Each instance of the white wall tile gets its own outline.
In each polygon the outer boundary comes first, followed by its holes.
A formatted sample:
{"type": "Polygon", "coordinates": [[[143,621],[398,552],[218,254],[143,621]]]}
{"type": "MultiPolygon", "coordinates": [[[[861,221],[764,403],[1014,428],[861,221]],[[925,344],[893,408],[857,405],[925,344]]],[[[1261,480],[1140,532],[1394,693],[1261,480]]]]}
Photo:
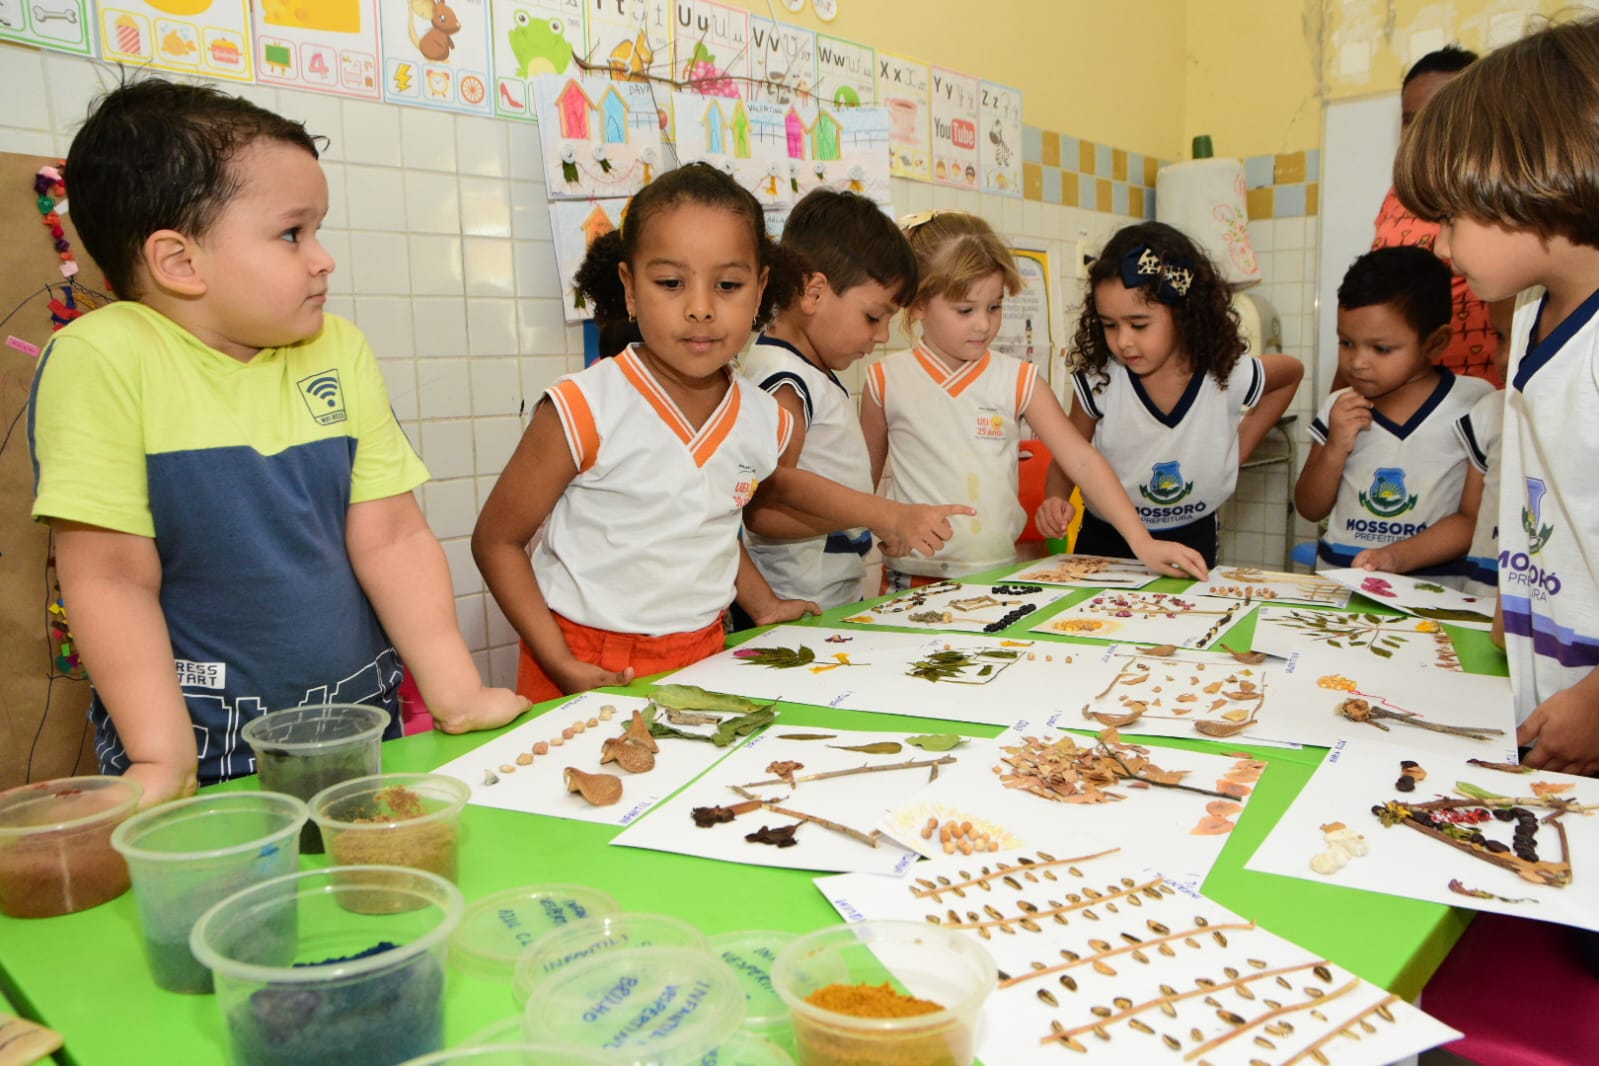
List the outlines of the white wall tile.
{"type": "Polygon", "coordinates": [[[512,225],[512,235],[518,240],[535,240],[548,241],[552,239],[550,212],[544,185],[523,181],[512,181],[509,185],[512,225]]]}
{"type": "MultiPolygon", "coordinates": [[[[117,84],[118,74],[112,69],[71,56],[10,46],[2,65],[19,64],[31,71],[32,64],[42,58],[45,85],[48,95],[50,128],[62,135],[69,141],[86,119],[93,101],[117,84]]],[[[8,94],[7,99],[19,99],[8,94]]]]}
{"type": "Polygon", "coordinates": [[[516,416],[492,418],[479,417],[473,421],[476,461],[479,471],[501,472],[522,437],[522,424],[516,416]]]}
{"type": "MultiPolygon", "coordinates": [[[[425,420],[421,426],[422,441],[421,456],[435,479],[443,479],[474,476],[475,472],[474,437],[472,422],[465,419],[425,420]]],[[[424,404],[424,416],[428,415],[424,404]]],[[[428,395],[424,387],[424,398],[428,395]]]]}
{"type": "Polygon", "coordinates": [[[44,157],[62,157],[63,151],[59,148],[56,136],[46,131],[0,126],[0,151],[10,152],[22,155],[44,157]]]}
{"type": "Polygon", "coordinates": [[[348,264],[350,253],[348,232],[341,229],[324,227],[317,235],[317,239],[334,262],[334,269],[329,278],[329,295],[336,297],[348,297],[354,294],[353,278],[347,269],[340,269],[348,264]]]}
{"type": "Polygon", "coordinates": [[[402,163],[400,123],[402,113],[409,109],[368,101],[344,99],[343,112],[346,147],[344,156],[347,161],[359,161],[364,165],[399,167],[402,163]]]}
{"type": "MultiPolygon", "coordinates": [[[[419,359],[417,365],[420,416],[425,419],[464,418],[471,416],[471,399],[470,376],[467,359],[419,359]]],[[[465,476],[473,472],[468,469],[454,476],[465,476]]]]}
{"type": "Polygon", "coordinates": [[[423,488],[424,513],[435,535],[441,538],[470,536],[478,513],[475,478],[458,478],[449,480],[432,480],[423,488]]]}
{"type": "Polygon", "coordinates": [[[443,549],[449,568],[453,590],[456,595],[464,595],[484,590],[485,585],[471,553],[470,539],[460,538],[442,542],[443,549]]]}
{"type": "Polygon", "coordinates": [[[415,353],[411,300],[398,297],[375,297],[357,296],[355,321],[366,336],[370,346],[380,359],[412,357],[415,353]]]}
{"type": "Polygon", "coordinates": [[[491,648],[510,644],[514,649],[519,638],[514,628],[506,618],[495,599],[491,596],[486,597],[486,609],[488,628],[488,637],[491,648]]]}
{"type": "Polygon", "coordinates": [[[456,142],[456,162],[459,173],[504,179],[510,174],[509,156],[508,123],[496,119],[464,115],[458,115],[455,122],[456,142]]]}
{"type": "MultiPolygon", "coordinates": [[[[467,316],[469,351],[472,356],[513,356],[517,349],[516,303],[510,299],[470,299],[467,304],[467,316]]],[[[514,391],[509,397],[514,401],[514,391]]]]}
{"type": "Polygon", "coordinates": [[[344,136],[342,103],[339,97],[327,94],[280,89],[277,110],[284,117],[303,123],[309,135],[326,139],[326,145],[318,150],[324,164],[340,162],[346,159],[346,145],[344,136]]]}
{"type": "Polygon", "coordinates": [[[345,216],[349,229],[391,232],[404,232],[406,228],[405,186],[403,172],[392,168],[347,164],[345,172],[345,216]]]}
{"type": "Polygon", "coordinates": [[[488,416],[517,415],[521,406],[521,383],[519,361],[514,356],[505,358],[489,358],[475,357],[470,361],[471,381],[474,414],[479,417],[488,416]]]}
{"type": "Polygon", "coordinates": [[[401,115],[401,164],[408,169],[452,172],[456,171],[456,144],[455,117],[452,113],[421,108],[399,108],[401,115]]]}
{"type": "Polygon", "coordinates": [[[511,122],[506,124],[509,140],[510,172],[512,179],[535,181],[542,185],[545,180],[542,155],[542,149],[537,126],[527,122],[511,122]]]}
{"type": "Polygon", "coordinates": [[[468,236],[507,238],[512,237],[511,212],[509,194],[504,181],[494,178],[464,176],[459,179],[461,203],[461,232],[468,236]]]}
{"type": "Polygon", "coordinates": [[[458,182],[454,174],[431,173],[408,170],[405,174],[405,220],[407,226],[412,232],[457,235],[461,232],[461,219],[458,182]]]}
{"type": "MultiPolygon", "coordinates": [[[[485,597],[481,594],[456,595],[455,601],[457,621],[469,648],[487,648],[487,632],[483,601],[485,597]]],[[[479,665],[480,674],[484,672],[484,666],[479,665]]]]}
{"type": "Polygon", "coordinates": [[[479,237],[467,237],[464,242],[465,289],[469,296],[500,296],[509,297],[515,295],[515,272],[513,243],[508,240],[479,237]]]}
{"type": "Polygon", "coordinates": [[[466,354],[468,348],[464,298],[429,298],[419,297],[411,301],[411,313],[416,354],[420,356],[460,356],[466,354]]]}
{"type": "Polygon", "coordinates": [[[461,295],[464,291],[464,272],[461,237],[453,236],[411,235],[408,244],[410,267],[410,291],[417,296],[440,296],[461,295]]]}
{"type": "Polygon", "coordinates": [[[354,291],[363,296],[409,295],[410,291],[409,241],[403,233],[358,232],[351,232],[349,239],[350,267],[348,272],[352,277],[354,291]]]}
{"type": "Polygon", "coordinates": [[[322,223],[323,228],[347,228],[346,170],[341,163],[328,160],[323,156],[322,169],[328,185],[328,213],[322,223]]]}
{"type": "Polygon", "coordinates": [[[487,674],[488,683],[492,686],[510,688],[515,686],[519,663],[519,644],[492,647],[487,654],[489,664],[487,674]]]}
{"type": "Polygon", "coordinates": [[[564,287],[559,277],[553,243],[538,241],[515,241],[515,269],[518,295],[525,297],[560,300],[564,287]]]}
{"type": "Polygon", "coordinates": [[[415,361],[411,359],[379,359],[379,369],[384,379],[391,406],[398,418],[403,421],[414,420],[418,413],[415,367],[415,361]]]}
{"type": "Polygon", "coordinates": [[[521,358],[523,395],[527,402],[526,416],[531,417],[535,406],[549,387],[571,370],[566,356],[533,356],[521,358]]]}

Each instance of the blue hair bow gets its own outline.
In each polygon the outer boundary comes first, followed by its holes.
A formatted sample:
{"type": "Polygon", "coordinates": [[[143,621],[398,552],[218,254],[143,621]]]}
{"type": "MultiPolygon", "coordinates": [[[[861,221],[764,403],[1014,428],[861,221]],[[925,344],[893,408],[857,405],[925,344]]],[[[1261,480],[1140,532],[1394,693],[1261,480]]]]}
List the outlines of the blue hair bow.
{"type": "Polygon", "coordinates": [[[1163,255],[1148,245],[1141,245],[1129,251],[1123,258],[1120,265],[1120,277],[1127,289],[1143,288],[1156,281],[1155,296],[1159,302],[1169,305],[1180,304],[1186,297],[1195,277],[1193,263],[1179,257],[1163,255]]]}

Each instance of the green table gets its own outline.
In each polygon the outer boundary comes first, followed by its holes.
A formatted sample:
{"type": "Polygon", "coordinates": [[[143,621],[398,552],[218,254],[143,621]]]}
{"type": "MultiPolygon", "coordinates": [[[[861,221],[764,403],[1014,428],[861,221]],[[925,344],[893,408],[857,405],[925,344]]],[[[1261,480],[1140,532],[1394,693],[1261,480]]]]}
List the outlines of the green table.
{"type": "MultiPolygon", "coordinates": [[[[0,994],[11,999],[18,1012],[55,1028],[67,1038],[61,1061],[92,1066],[226,1062],[224,1027],[213,997],[179,995],[158,990],[147,976],[134,897],[130,893],[89,911],[53,919],[24,921],[0,917],[0,994]]],[[[468,902],[507,887],[544,882],[583,882],[603,888],[628,909],[665,911],[686,918],[712,934],[746,927],[809,931],[841,920],[812,884],[813,873],[735,865],[664,853],[606,846],[618,828],[469,806],[463,820],[460,887],[468,902]]],[[[1466,926],[1470,913],[1433,904],[1244,870],[1242,866],[1307,780],[1326,751],[1159,739],[1157,743],[1213,751],[1249,750],[1270,764],[1205,886],[1205,893],[1225,906],[1403,996],[1414,999],[1466,926]]],[[[782,725],[996,736],[1000,728],[783,703],[782,725]]],[[[516,1012],[509,987],[451,969],[446,1034],[450,1044],[516,1012]]],[[[383,745],[384,770],[430,771],[497,734],[453,736],[430,732],[383,745]]],[[[1504,658],[1482,633],[1451,629],[1468,671],[1504,674],[1504,658]]],[[[1246,647],[1252,635],[1252,615],[1223,638],[1234,647],[1246,647]]],[[[823,625],[860,609],[852,605],[803,624],[823,625]]],[[[1180,592],[1185,583],[1166,579],[1150,589],[1180,592]]],[[[218,788],[255,788],[253,777],[218,788]]],[[[326,864],[323,855],[302,859],[307,868],[326,864]]],[[[643,694],[648,686],[637,684],[614,692],[643,694]]],[[[1027,618],[1010,635],[1022,635],[1027,618]]]]}

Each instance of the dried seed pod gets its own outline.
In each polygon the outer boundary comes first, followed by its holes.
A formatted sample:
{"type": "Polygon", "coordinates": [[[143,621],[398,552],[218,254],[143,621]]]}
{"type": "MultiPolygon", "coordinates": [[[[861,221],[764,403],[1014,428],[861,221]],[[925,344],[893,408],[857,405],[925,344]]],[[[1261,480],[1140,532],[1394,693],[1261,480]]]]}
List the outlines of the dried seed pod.
{"type": "Polygon", "coordinates": [[[1018,923],[1025,930],[1036,933],[1043,931],[1037,922],[1030,918],[1021,918],[1018,923]]]}
{"type": "Polygon", "coordinates": [[[1237,968],[1230,966],[1225,966],[1223,970],[1224,974],[1230,979],[1234,979],[1239,978],[1240,972],[1237,968]]]}
{"type": "Polygon", "coordinates": [[[1112,1002],[1114,1006],[1120,1010],[1126,1010],[1132,1007],[1133,1002],[1129,997],[1123,996],[1118,996],[1113,998],[1112,1002]]]}
{"type": "Polygon", "coordinates": [[[1152,1035],[1156,1032],[1147,1024],[1136,1018],[1131,1018],[1128,1022],[1129,1027],[1141,1032],[1152,1035]]]}
{"type": "Polygon", "coordinates": [[[1038,911],[1038,907],[1034,904],[1026,900],[1018,900],[1016,904],[1019,909],[1032,915],[1038,911]]]}
{"type": "Polygon", "coordinates": [[[1195,917],[1194,921],[1195,927],[1202,928],[1208,927],[1209,921],[1203,915],[1195,917]]]}
{"type": "Polygon", "coordinates": [[[1203,1042],[1205,1038],[1203,1031],[1196,1027],[1191,1029],[1190,1036],[1191,1039],[1196,1042],[1203,1042]]]}
{"type": "Polygon", "coordinates": [[[534,760],[534,756],[526,751],[517,755],[515,761],[518,766],[527,766],[532,764],[534,760]]]}
{"type": "Polygon", "coordinates": [[[1283,976],[1280,975],[1276,977],[1276,981],[1282,988],[1291,990],[1292,987],[1289,981],[1283,976]]]}
{"type": "Polygon", "coordinates": [[[1268,1050],[1275,1050],[1277,1046],[1264,1036],[1257,1035],[1253,1040],[1256,1045],[1268,1050]]]}
{"type": "Polygon", "coordinates": [[[1223,1021],[1234,1026],[1241,1026],[1246,1024],[1246,1020],[1238,1014],[1222,1009],[1217,1009],[1217,1016],[1223,1021]]]}
{"type": "Polygon", "coordinates": [[[1212,936],[1216,943],[1223,947],[1228,947],[1228,938],[1219,930],[1212,930],[1212,936]]]}
{"type": "Polygon", "coordinates": [[[1015,935],[1015,931],[1009,922],[998,925],[997,928],[1002,932],[1008,935],[1015,935]]]}
{"type": "Polygon", "coordinates": [[[1177,1011],[1175,1006],[1168,1002],[1160,1002],[1159,1006],[1162,1012],[1169,1018],[1177,1018],[1177,1011]]]}
{"type": "Polygon", "coordinates": [[[1375,1008],[1376,1012],[1384,1021],[1391,1022],[1395,1020],[1392,1012],[1386,1003],[1380,1003],[1375,1008]]]}
{"type": "Polygon", "coordinates": [[[1175,951],[1168,943],[1162,943],[1157,946],[1157,950],[1163,957],[1175,957],[1175,951]]]}
{"type": "Polygon", "coordinates": [[[630,741],[621,741],[616,750],[616,762],[627,772],[635,774],[648,772],[656,766],[656,757],[650,750],[630,741]]]}
{"type": "Polygon", "coordinates": [[[1258,970],[1266,968],[1267,964],[1264,960],[1251,958],[1246,960],[1248,965],[1258,970]]]}
{"type": "Polygon", "coordinates": [[[1261,1001],[1270,1009],[1275,1011],[1281,1009],[1282,1005],[1281,1002],[1268,998],[1261,1001]]]}
{"type": "Polygon", "coordinates": [[[936,884],[933,882],[925,878],[917,878],[916,883],[926,889],[931,890],[936,888],[936,884]]]}
{"type": "Polygon", "coordinates": [[[1022,889],[1020,882],[1016,880],[1013,876],[1007,875],[1003,878],[1004,883],[1013,889],[1019,891],[1022,889]]]}
{"type": "Polygon", "coordinates": [[[1194,979],[1196,987],[1209,988],[1214,988],[1217,983],[1212,979],[1204,977],[1194,979]]]}
{"type": "Polygon", "coordinates": [[[1062,958],[1070,962],[1076,962],[1081,960],[1081,956],[1077,953],[1066,949],[1061,949],[1060,954],[1062,958]]]}
{"type": "Polygon", "coordinates": [[[596,806],[606,806],[614,804],[620,800],[623,791],[622,782],[617,776],[609,774],[588,774],[571,766],[564,769],[564,779],[568,792],[578,792],[589,804],[596,806]]]}
{"type": "Polygon", "coordinates": [[[1036,972],[1046,969],[1048,967],[1042,962],[1034,961],[1029,963],[1030,967],[1036,972]]]}
{"type": "Polygon", "coordinates": [[[1055,995],[1047,988],[1039,988],[1036,994],[1039,999],[1051,1007],[1059,1007],[1059,1002],[1055,995]]]}
{"type": "Polygon", "coordinates": [[[1253,1001],[1256,997],[1255,992],[1246,984],[1239,984],[1235,990],[1238,995],[1242,998],[1253,1001]]]}
{"type": "Polygon", "coordinates": [[[1325,995],[1324,990],[1313,986],[1306,986],[1303,991],[1309,998],[1320,998],[1325,995]]]}
{"type": "Polygon", "coordinates": [[[1192,948],[1199,948],[1200,946],[1199,942],[1192,936],[1186,936],[1184,940],[1185,945],[1192,948]]]}
{"type": "Polygon", "coordinates": [[[1079,868],[1075,866],[1068,866],[1066,870],[1074,876],[1081,878],[1085,876],[1079,868]]]}
{"type": "Polygon", "coordinates": [[[1099,921],[1100,919],[1097,913],[1090,908],[1084,908],[1081,912],[1082,915],[1090,920],[1099,921]]]}
{"type": "Polygon", "coordinates": [[[1268,1024],[1264,1027],[1265,1032],[1272,1036],[1276,1036],[1280,1038],[1290,1036],[1293,1031],[1293,1026],[1285,1022],[1280,1021],[1268,1024]]]}
{"type": "Polygon", "coordinates": [[[1075,979],[1071,976],[1067,974],[1060,974],[1058,983],[1069,991],[1076,992],[1078,989],[1078,985],[1075,979]]]}
{"type": "Polygon", "coordinates": [[[1169,928],[1160,922],[1151,919],[1146,921],[1147,927],[1158,936],[1166,936],[1170,934],[1169,928]]]}
{"type": "Polygon", "coordinates": [[[534,755],[537,756],[548,754],[551,745],[546,741],[542,740],[534,743],[531,750],[534,755]]]}
{"type": "Polygon", "coordinates": [[[1089,899],[1096,900],[1101,899],[1104,894],[1090,887],[1085,887],[1083,891],[1084,896],[1089,899]]]}
{"type": "Polygon", "coordinates": [[[1132,894],[1126,897],[1125,902],[1135,907],[1143,907],[1143,899],[1137,894],[1132,894]]]}
{"type": "Polygon", "coordinates": [[[1149,958],[1146,953],[1139,949],[1135,949],[1129,954],[1138,962],[1144,964],[1148,964],[1149,958]]]}
{"type": "Polygon", "coordinates": [[[1221,1003],[1213,996],[1206,996],[1203,1000],[1204,1003],[1217,1009],[1222,1009],[1221,1003]]]}
{"type": "Polygon", "coordinates": [[[1317,978],[1325,983],[1331,983],[1333,978],[1330,969],[1324,965],[1318,965],[1313,968],[1312,972],[1317,978]]]}
{"type": "MultiPolygon", "coordinates": [[[[940,925],[943,923],[937,914],[928,914],[926,920],[929,924],[940,925]]],[[[1002,974],[1001,980],[1005,979],[1002,974]]]]}
{"type": "Polygon", "coordinates": [[[1326,1024],[1328,1020],[1326,1015],[1318,1009],[1312,1009],[1309,1013],[1316,1020],[1326,1024]]]}
{"type": "Polygon", "coordinates": [[[1089,939],[1088,944],[1099,952],[1107,952],[1112,950],[1112,945],[1107,941],[1103,939],[1089,939]]]}
{"type": "Polygon", "coordinates": [[[659,753],[659,748],[657,742],[651,734],[640,710],[635,710],[627,732],[625,736],[628,741],[641,745],[652,753],[659,753]]]}
{"type": "Polygon", "coordinates": [[[1112,966],[1100,959],[1095,959],[1092,964],[1094,970],[1102,975],[1111,976],[1116,976],[1117,972],[1112,966]]]}
{"type": "Polygon", "coordinates": [[[1099,1025],[1094,1027],[1093,1031],[1095,1036],[1102,1040],[1107,1042],[1111,1039],[1110,1035],[1103,1025],[1099,1025]]]}
{"type": "Polygon", "coordinates": [[[1181,1049],[1181,1044],[1178,1039],[1168,1034],[1162,1034],[1162,1039],[1168,1048],[1174,1051],[1181,1049]]]}
{"type": "Polygon", "coordinates": [[[1114,1012],[1108,1007],[1100,1005],[1091,1008],[1091,1013],[1098,1017],[1105,1018],[1109,1018],[1114,1012]]]}
{"type": "Polygon", "coordinates": [[[984,904],[984,910],[990,917],[998,920],[1004,918],[1004,914],[996,908],[989,904],[984,904]]]}

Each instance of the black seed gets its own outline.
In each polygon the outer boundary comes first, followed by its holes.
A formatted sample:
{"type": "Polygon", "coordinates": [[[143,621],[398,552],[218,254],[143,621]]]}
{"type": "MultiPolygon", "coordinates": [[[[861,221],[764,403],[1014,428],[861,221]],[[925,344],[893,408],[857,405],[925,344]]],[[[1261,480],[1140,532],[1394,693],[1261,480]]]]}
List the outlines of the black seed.
{"type": "Polygon", "coordinates": [[[1408,775],[1402,775],[1396,780],[1395,787],[1398,791],[1406,793],[1415,791],[1415,779],[1408,775]]]}
{"type": "Polygon", "coordinates": [[[1510,851],[1510,847],[1497,840],[1489,840],[1483,845],[1490,853],[1501,854],[1510,851]]]}
{"type": "Polygon", "coordinates": [[[1514,815],[1510,809],[1506,808],[1495,808],[1492,812],[1494,817],[1498,820],[1504,822],[1508,822],[1514,819],[1514,815]]]}
{"type": "Polygon", "coordinates": [[[1404,760],[1399,763],[1402,770],[1411,770],[1417,768],[1419,765],[1415,760],[1404,760]]]}

